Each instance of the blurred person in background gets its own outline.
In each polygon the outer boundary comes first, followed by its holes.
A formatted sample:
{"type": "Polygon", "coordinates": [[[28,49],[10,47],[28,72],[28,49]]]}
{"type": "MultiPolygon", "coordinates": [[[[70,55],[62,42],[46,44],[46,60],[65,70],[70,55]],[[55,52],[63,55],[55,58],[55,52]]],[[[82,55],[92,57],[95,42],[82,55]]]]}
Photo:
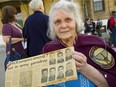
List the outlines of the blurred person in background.
{"type": "Polygon", "coordinates": [[[99,19],[97,20],[96,29],[97,33],[100,38],[102,36],[101,31],[100,31],[103,24],[101,20],[99,19]]]}
{"type": "MultiPolygon", "coordinates": [[[[25,52],[24,48],[22,44],[22,40],[23,42],[24,40],[22,33],[22,27],[16,22],[17,18],[17,10],[12,6],[6,6],[2,8],[2,14],[1,18],[2,16],[1,20],[3,24],[2,33],[3,39],[6,44],[6,54],[8,51],[8,46],[10,38],[11,38],[11,48],[15,49],[21,56],[23,56],[25,52]]],[[[8,63],[9,65],[10,60],[8,63]]],[[[10,53],[12,53],[11,51],[10,53]]]]}
{"type": "Polygon", "coordinates": [[[96,30],[96,25],[94,21],[92,20],[94,19],[90,19],[92,26],[92,30],[91,31],[93,35],[96,35],[96,32],[95,34],[96,30]]]}
{"type": "Polygon", "coordinates": [[[27,41],[27,54],[29,57],[33,56],[38,55],[38,51],[40,55],[40,53],[44,45],[49,41],[51,40],[47,37],[46,32],[47,34],[48,24],[48,16],[44,14],[44,10],[43,1],[41,0],[31,0],[29,4],[29,7],[32,9],[34,13],[27,18],[25,22],[23,30],[23,35],[25,39],[26,37],[27,41]]]}
{"type": "Polygon", "coordinates": [[[93,27],[91,22],[90,19],[91,18],[87,18],[86,20],[85,18],[85,24],[84,22],[85,29],[84,33],[88,35],[92,35],[92,31],[91,33],[92,27],[93,27]]]}
{"type": "Polygon", "coordinates": [[[112,43],[112,47],[116,47],[116,11],[112,11],[112,14],[109,20],[108,21],[108,27],[111,32],[110,31],[112,43]]]}

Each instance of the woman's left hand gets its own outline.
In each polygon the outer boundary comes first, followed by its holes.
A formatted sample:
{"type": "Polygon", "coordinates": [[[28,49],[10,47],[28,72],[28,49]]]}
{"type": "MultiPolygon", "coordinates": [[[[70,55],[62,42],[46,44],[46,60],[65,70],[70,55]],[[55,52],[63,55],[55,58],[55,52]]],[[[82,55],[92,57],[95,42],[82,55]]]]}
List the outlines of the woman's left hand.
{"type": "Polygon", "coordinates": [[[109,87],[107,82],[103,75],[95,68],[91,65],[87,63],[87,58],[83,53],[77,52],[75,51],[73,54],[73,58],[75,59],[76,67],[78,71],[91,81],[98,87],[109,87]]]}
{"type": "Polygon", "coordinates": [[[73,57],[75,60],[77,70],[81,71],[81,70],[85,69],[85,68],[87,64],[87,59],[85,55],[79,52],[74,51],[73,56],[73,57]]]}

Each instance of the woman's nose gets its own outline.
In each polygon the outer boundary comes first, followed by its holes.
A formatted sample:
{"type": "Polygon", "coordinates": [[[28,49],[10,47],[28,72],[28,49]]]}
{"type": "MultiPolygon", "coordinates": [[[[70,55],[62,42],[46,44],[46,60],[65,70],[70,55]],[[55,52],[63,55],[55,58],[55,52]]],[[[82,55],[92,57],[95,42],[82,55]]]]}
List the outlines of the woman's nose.
{"type": "Polygon", "coordinates": [[[61,25],[63,29],[67,27],[65,22],[64,21],[61,25]]]}

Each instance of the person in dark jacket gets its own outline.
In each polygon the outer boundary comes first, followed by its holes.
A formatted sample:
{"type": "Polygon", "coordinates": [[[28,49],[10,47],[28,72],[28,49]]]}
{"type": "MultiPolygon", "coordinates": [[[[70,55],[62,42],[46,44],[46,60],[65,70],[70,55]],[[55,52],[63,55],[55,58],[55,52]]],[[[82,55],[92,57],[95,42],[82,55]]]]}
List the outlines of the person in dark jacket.
{"type": "Polygon", "coordinates": [[[97,20],[96,29],[97,33],[100,38],[102,36],[101,29],[101,28],[103,24],[101,20],[99,19],[97,20]]]}
{"type": "Polygon", "coordinates": [[[25,39],[26,37],[27,41],[27,54],[29,57],[33,56],[38,55],[38,51],[40,55],[41,51],[41,50],[45,44],[49,41],[51,40],[47,37],[46,33],[48,28],[48,16],[44,14],[44,10],[43,1],[41,0],[31,0],[31,2],[29,4],[30,8],[32,9],[34,13],[27,18],[25,22],[23,30],[23,35],[25,39]]]}
{"type": "Polygon", "coordinates": [[[95,34],[96,30],[95,27],[96,29],[96,25],[94,21],[92,20],[94,19],[90,19],[92,26],[92,30],[91,31],[93,35],[97,35],[95,34]]]}
{"type": "Polygon", "coordinates": [[[84,33],[88,35],[91,35],[92,34],[91,30],[92,31],[93,26],[91,22],[90,23],[90,18],[88,18],[85,20],[84,27],[85,25],[85,29],[84,33]]]}

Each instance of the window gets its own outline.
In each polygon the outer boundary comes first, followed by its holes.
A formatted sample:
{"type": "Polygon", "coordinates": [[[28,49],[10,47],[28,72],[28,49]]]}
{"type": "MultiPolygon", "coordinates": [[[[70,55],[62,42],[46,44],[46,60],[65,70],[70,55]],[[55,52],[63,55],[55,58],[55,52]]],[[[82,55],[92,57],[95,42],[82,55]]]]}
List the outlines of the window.
{"type": "Polygon", "coordinates": [[[116,5],[116,0],[114,0],[114,5],[116,5]]]}
{"type": "Polygon", "coordinates": [[[94,10],[95,12],[99,11],[103,11],[104,9],[104,0],[94,0],[94,10]]]}

